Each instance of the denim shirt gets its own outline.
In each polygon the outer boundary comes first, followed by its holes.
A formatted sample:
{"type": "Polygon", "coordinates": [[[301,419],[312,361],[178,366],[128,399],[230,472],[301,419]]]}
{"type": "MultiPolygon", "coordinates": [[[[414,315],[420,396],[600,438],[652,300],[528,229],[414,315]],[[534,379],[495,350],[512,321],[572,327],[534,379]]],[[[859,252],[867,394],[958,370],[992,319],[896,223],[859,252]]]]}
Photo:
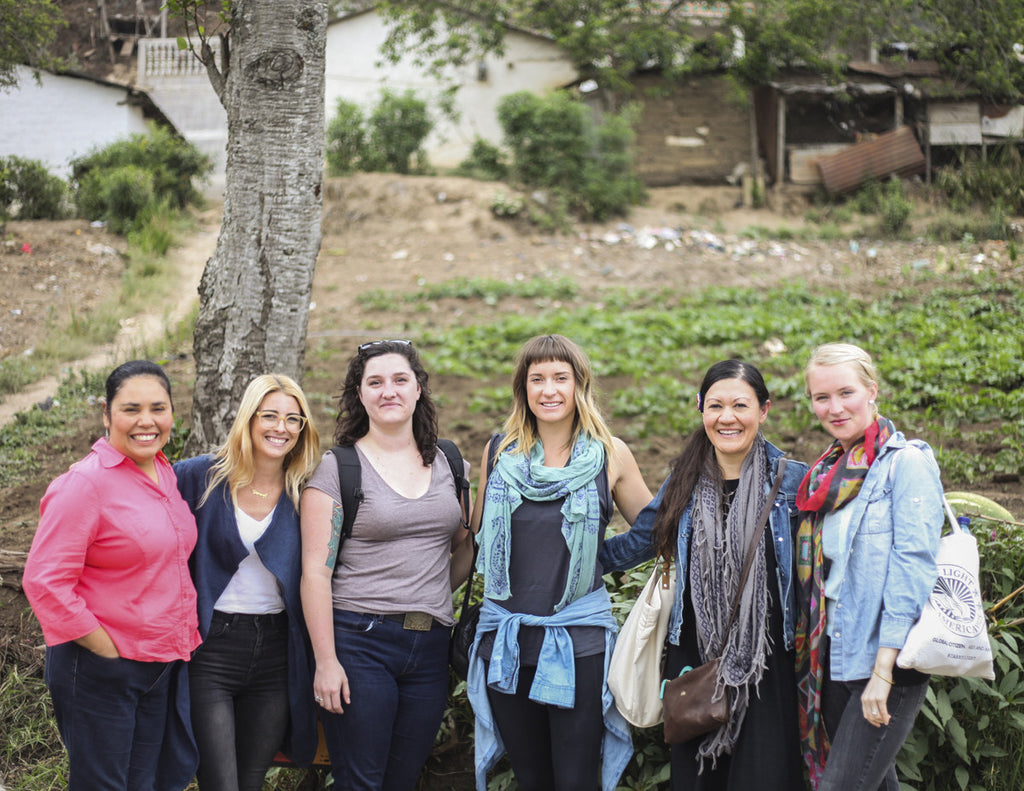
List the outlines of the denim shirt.
{"type": "MultiPolygon", "coordinates": [[[[780,601],[783,605],[785,648],[790,651],[794,644],[796,613],[796,600],[794,584],[793,540],[798,523],[798,510],[795,503],[797,489],[808,468],[804,463],[787,459],[783,482],[769,516],[769,521],[776,557],[780,601]]],[[[667,479],[652,502],[644,508],[628,531],[605,540],[598,558],[605,572],[629,569],[653,558],[656,553],[652,541],[652,531],[657,511],[661,504],[668,484],[667,479]]],[[[683,602],[688,564],[688,548],[691,532],[692,497],[679,519],[675,564],[677,583],[674,587],[674,601],[669,621],[668,640],[678,646],[682,624],[683,602]]],[[[785,454],[770,443],[766,442],[766,453],[769,463],[769,479],[766,483],[766,495],[774,483],[779,459],[785,454]]]]}
{"type": "Polygon", "coordinates": [[[603,586],[574,601],[557,613],[547,616],[510,613],[490,599],[484,599],[474,643],[471,649],[467,688],[475,720],[475,758],[476,786],[479,791],[487,791],[486,775],[504,753],[505,749],[491,711],[487,695],[488,686],[502,693],[514,694],[518,686],[519,658],[517,634],[520,624],[546,627],[546,633],[529,697],[536,702],[567,708],[573,707],[575,696],[575,668],[572,641],[566,626],[595,626],[604,628],[606,642],[602,706],[605,730],[602,742],[602,791],[614,791],[633,753],[629,726],[617,709],[607,682],[607,674],[618,625],[611,613],[610,597],[603,586]],[[485,662],[477,653],[482,634],[497,631],[491,658],[485,675],[485,662]]]}
{"type": "Polygon", "coordinates": [[[898,431],[890,437],[868,471],[858,495],[844,507],[850,510],[849,518],[840,521],[838,551],[828,572],[829,588],[838,591],[833,610],[829,673],[834,680],[849,681],[870,678],[879,647],[902,648],[909,630],[919,616],[937,578],[936,558],[944,517],[939,470],[929,445],[918,441],[909,442],[898,431]]]}

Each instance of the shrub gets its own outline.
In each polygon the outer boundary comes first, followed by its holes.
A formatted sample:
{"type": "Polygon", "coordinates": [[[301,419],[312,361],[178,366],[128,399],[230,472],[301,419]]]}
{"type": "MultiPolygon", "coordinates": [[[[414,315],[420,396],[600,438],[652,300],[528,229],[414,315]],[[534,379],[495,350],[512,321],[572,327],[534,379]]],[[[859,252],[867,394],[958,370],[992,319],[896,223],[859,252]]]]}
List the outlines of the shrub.
{"type": "Polygon", "coordinates": [[[433,127],[426,103],[416,97],[411,90],[399,95],[385,90],[367,121],[360,106],[344,100],[338,101],[334,118],[329,123],[326,135],[328,168],[331,175],[342,175],[355,171],[389,171],[405,174],[426,171],[428,166],[422,143],[433,127]]]}
{"type": "Polygon", "coordinates": [[[0,217],[16,216],[20,219],[60,219],[64,214],[64,204],[68,188],[63,180],[49,172],[42,162],[14,156],[0,157],[0,217]]]}
{"type": "Polygon", "coordinates": [[[474,141],[469,156],[456,169],[455,173],[457,175],[492,181],[501,181],[508,177],[508,166],[504,160],[504,156],[499,148],[485,139],[478,137],[474,141]]]}
{"type": "Polygon", "coordinates": [[[882,229],[891,236],[897,236],[907,224],[913,209],[913,204],[905,195],[903,184],[898,178],[892,178],[882,191],[878,208],[882,229]]]}
{"type": "Polygon", "coordinates": [[[95,173],[130,166],[139,168],[151,174],[153,195],[161,199],[167,198],[172,206],[180,209],[192,204],[201,203],[202,199],[193,183],[195,179],[205,177],[213,167],[211,161],[191,144],[175,136],[164,127],[153,126],[148,134],[136,134],[126,139],[117,141],[78,159],[72,161],[72,181],[79,188],[95,173]]]}
{"type": "Polygon", "coordinates": [[[426,157],[420,146],[433,127],[426,103],[416,97],[411,90],[399,95],[385,90],[369,119],[370,128],[368,149],[364,156],[366,169],[393,171],[397,173],[423,172],[427,169],[426,157]],[[416,165],[411,164],[415,156],[416,165]]]}
{"type": "Polygon", "coordinates": [[[1008,142],[990,149],[984,161],[972,152],[964,151],[959,156],[959,164],[939,169],[934,180],[939,190],[946,198],[954,212],[961,212],[974,207],[987,208],[997,206],[1012,215],[1024,215],[1024,159],[1016,142],[1008,142]]]}
{"type": "Polygon", "coordinates": [[[353,172],[358,169],[361,154],[364,148],[366,136],[364,115],[359,105],[339,98],[336,107],[335,115],[329,123],[326,133],[326,156],[330,175],[338,176],[353,172]]]}
{"type": "Polygon", "coordinates": [[[105,221],[112,232],[121,233],[132,230],[136,225],[136,221],[154,200],[154,176],[148,171],[135,165],[125,165],[109,169],[97,169],[89,172],[81,179],[76,199],[80,210],[86,219],[105,221]]]}
{"type": "Polygon", "coordinates": [[[570,210],[587,219],[604,219],[611,215],[624,213],[629,205],[643,200],[644,189],[632,171],[630,150],[634,137],[632,127],[637,112],[631,107],[607,118],[601,127],[596,124],[588,108],[561,91],[542,98],[524,91],[507,96],[499,103],[498,116],[506,144],[512,152],[512,175],[526,186],[552,192],[551,205],[564,202],[570,210]]]}

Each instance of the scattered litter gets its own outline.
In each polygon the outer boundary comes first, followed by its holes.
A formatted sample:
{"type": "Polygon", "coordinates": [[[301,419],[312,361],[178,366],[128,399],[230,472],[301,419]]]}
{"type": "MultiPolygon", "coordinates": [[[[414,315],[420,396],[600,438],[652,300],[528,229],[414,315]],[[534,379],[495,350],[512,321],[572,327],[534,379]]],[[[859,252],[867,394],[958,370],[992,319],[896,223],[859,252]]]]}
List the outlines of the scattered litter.
{"type": "Polygon", "coordinates": [[[20,251],[24,254],[32,254],[32,248],[30,244],[26,242],[22,246],[20,251]]]}
{"type": "Polygon", "coordinates": [[[392,257],[391,255],[392,260],[405,260],[408,256],[408,251],[404,249],[393,252],[392,257]]]}
{"type": "Polygon", "coordinates": [[[912,262],[912,268],[920,270],[926,268],[930,267],[931,263],[929,259],[918,259],[912,262]]]}

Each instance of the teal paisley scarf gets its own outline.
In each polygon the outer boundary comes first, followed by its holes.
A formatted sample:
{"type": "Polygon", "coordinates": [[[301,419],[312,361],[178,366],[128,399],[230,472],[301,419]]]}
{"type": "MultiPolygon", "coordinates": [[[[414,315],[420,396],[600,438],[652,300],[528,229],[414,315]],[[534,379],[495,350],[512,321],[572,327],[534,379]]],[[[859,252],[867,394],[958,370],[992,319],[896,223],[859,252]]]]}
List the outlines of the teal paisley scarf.
{"type": "Polygon", "coordinates": [[[515,452],[515,442],[501,453],[487,482],[479,540],[480,546],[477,568],[485,577],[484,595],[496,601],[507,600],[511,594],[508,569],[511,544],[511,515],[525,499],[539,502],[565,499],[561,509],[563,518],[561,531],[570,553],[569,571],[565,590],[555,612],[588,593],[592,583],[597,554],[600,525],[600,504],[596,480],[606,461],[603,443],[581,434],[573,447],[568,464],[564,467],[556,468],[543,466],[544,452],[541,442],[535,443],[529,456],[515,452]]]}

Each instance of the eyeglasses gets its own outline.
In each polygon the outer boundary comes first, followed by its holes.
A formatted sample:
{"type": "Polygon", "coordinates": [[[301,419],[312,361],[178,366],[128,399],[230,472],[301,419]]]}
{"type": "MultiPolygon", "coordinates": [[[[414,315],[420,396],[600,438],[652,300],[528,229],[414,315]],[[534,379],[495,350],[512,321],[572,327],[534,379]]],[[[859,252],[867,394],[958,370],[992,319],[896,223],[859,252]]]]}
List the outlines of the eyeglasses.
{"type": "Polygon", "coordinates": [[[276,428],[283,421],[287,430],[291,432],[298,432],[302,430],[306,424],[307,418],[301,414],[290,413],[283,416],[274,411],[261,411],[256,413],[262,427],[268,429],[276,428]]]}

